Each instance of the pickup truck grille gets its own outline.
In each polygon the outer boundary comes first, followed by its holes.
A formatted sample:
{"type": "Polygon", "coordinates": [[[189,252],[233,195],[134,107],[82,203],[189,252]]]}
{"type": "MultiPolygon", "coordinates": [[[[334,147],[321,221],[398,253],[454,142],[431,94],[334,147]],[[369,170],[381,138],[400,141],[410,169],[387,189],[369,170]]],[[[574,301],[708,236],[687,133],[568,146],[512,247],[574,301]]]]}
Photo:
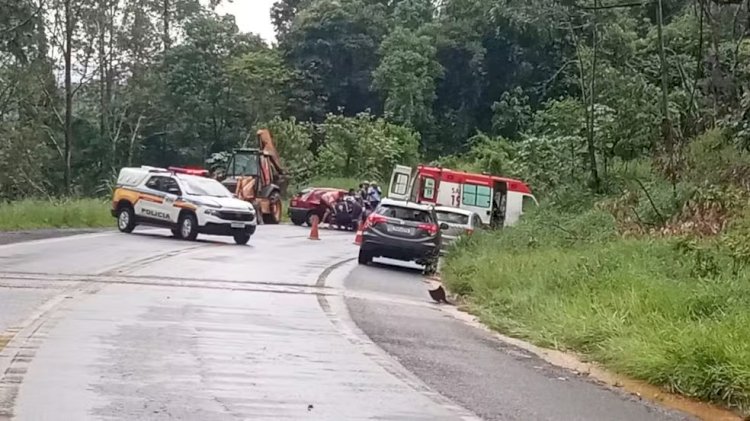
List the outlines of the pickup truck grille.
{"type": "Polygon", "coordinates": [[[246,212],[240,212],[220,211],[218,217],[225,220],[236,221],[254,221],[254,214],[246,212]]]}

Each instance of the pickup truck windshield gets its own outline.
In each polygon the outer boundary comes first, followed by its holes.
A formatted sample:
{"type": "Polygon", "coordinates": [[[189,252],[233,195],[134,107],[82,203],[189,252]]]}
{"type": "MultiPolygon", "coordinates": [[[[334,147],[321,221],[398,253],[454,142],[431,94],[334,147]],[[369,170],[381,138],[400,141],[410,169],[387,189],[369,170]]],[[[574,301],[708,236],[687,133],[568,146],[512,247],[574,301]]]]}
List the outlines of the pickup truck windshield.
{"type": "Polygon", "coordinates": [[[187,193],[191,195],[201,196],[222,197],[232,197],[231,192],[225,188],[222,184],[215,180],[208,178],[199,178],[187,178],[183,179],[186,186],[187,193]]]}

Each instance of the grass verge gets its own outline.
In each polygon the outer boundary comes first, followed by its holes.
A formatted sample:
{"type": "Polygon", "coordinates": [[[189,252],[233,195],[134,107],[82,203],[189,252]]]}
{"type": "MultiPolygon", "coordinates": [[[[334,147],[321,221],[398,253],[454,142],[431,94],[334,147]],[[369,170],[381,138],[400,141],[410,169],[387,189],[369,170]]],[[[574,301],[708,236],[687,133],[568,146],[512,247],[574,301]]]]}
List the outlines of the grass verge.
{"type": "Polygon", "coordinates": [[[91,199],[34,200],[28,200],[0,203],[0,231],[6,231],[51,228],[93,228],[114,226],[114,222],[109,212],[110,204],[104,200],[91,199]]]}
{"type": "MultiPolygon", "coordinates": [[[[702,244],[687,251],[683,241],[676,239],[622,239],[615,234],[614,223],[607,213],[595,211],[572,214],[556,213],[543,209],[525,219],[518,227],[499,232],[488,232],[460,241],[446,261],[443,277],[448,287],[466,297],[470,308],[485,324],[508,335],[523,338],[541,346],[574,351],[615,371],[662,387],[671,392],[725,405],[747,414],[750,410],[750,273],[734,260],[729,251],[716,244],[702,244]]],[[[731,231],[727,238],[738,238],[731,231]]]]}

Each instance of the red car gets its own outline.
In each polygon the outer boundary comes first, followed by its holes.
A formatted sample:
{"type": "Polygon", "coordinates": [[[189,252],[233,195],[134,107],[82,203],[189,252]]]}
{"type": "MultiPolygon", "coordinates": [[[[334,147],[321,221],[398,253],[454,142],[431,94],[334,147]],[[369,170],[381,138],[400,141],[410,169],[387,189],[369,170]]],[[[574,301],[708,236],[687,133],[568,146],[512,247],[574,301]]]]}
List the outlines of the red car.
{"type": "Polygon", "coordinates": [[[332,188],[308,188],[298,193],[290,199],[288,211],[290,219],[294,224],[299,226],[304,224],[311,225],[311,215],[317,215],[320,221],[324,215],[324,209],[320,204],[320,197],[327,192],[334,191],[339,191],[346,194],[347,190],[332,188]]]}

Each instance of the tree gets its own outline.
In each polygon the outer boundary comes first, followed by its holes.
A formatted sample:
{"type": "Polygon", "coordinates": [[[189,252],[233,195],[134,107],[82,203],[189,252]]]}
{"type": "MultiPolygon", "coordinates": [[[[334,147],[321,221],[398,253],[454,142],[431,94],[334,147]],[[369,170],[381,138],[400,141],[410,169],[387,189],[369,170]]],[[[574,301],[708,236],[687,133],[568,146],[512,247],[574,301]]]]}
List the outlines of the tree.
{"type": "MultiPolygon", "coordinates": [[[[286,61],[296,72],[301,83],[297,85],[298,95],[305,97],[307,101],[319,101],[318,105],[295,112],[315,110],[334,112],[341,110],[349,116],[368,110],[379,113],[382,108],[379,100],[371,93],[372,73],[378,63],[377,50],[386,31],[386,8],[380,4],[370,4],[361,0],[349,0],[338,2],[319,0],[313,2],[306,8],[298,12],[288,33],[281,41],[280,47],[284,52],[286,61]]],[[[297,115],[302,120],[312,119],[320,121],[325,116],[306,113],[297,115]]]]}
{"type": "Polygon", "coordinates": [[[286,67],[278,51],[267,49],[259,49],[233,59],[228,64],[229,79],[233,89],[243,105],[245,120],[249,126],[254,126],[260,121],[270,121],[280,114],[284,107],[283,91],[291,78],[290,72],[286,67]]]}
{"type": "Polygon", "coordinates": [[[380,53],[383,58],[373,74],[374,80],[373,85],[385,98],[385,113],[392,121],[412,127],[426,135],[433,123],[432,108],[436,96],[435,91],[436,79],[442,75],[442,66],[436,61],[436,50],[430,37],[423,35],[419,35],[407,29],[397,27],[383,42],[380,48],[380,53]]]}
{"type": "Polygon", "coordinates": [[[166,91],[165,103],[174,113],[167,137],[170,143],[177,147],[182,158],[194,162],[203,162],[209,153],[225,150],[241,142],[248,135],[252,118],[246,118],[245,101],[234,87],[229,69],[234,60],[265,47],[261,39],[240,34],[232,18],[205,17],[193,20],[186,27],[186,42],[171,49],[165,56],[164,76],[166,91]]]}
{"type": "Polygon", "coordinates": [[[396,164],[412,165],[416,162],[418,154],[419,136],[410,129],[390,123],[366,113],[362,113],[354,117],[330,114],[320,128],[325,138],[324,144],[319,153],[317,171],[331,176],[356,177],[383,180],[388,176],[396,164]]]}

